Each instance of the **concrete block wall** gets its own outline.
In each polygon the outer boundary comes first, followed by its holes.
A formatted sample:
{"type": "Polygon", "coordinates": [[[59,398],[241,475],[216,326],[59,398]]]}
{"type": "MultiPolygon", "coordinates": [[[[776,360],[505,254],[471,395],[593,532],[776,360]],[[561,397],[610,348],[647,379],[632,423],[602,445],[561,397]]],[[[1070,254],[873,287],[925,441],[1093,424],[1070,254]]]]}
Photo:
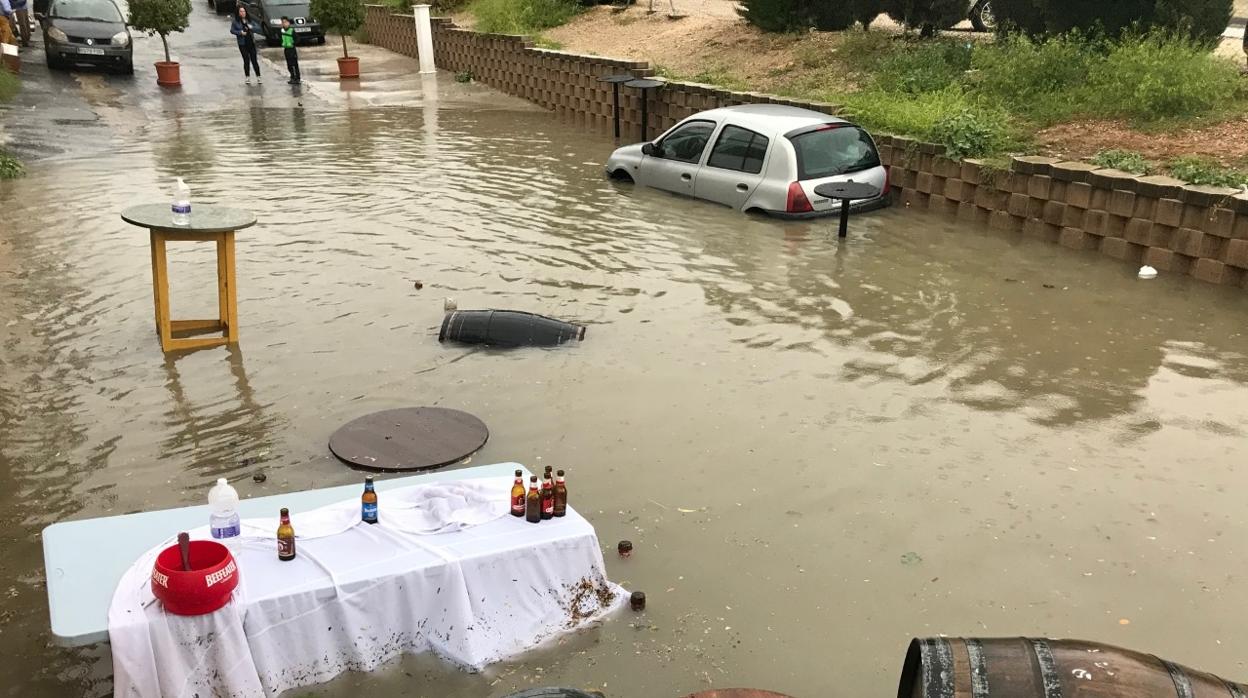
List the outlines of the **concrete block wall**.
{"type": "MultiPolygon", "coordinates": [[[[1207,282],[1248,288],[1248,196],[1229,189],[1190,186],[1166,177],[1139,177],[1082,163],[1038,157],[1014,158],[1008,171],[996,170],[974,160],[956,161],[946,157],[943,147],[903,138],[876,135],[883,162],[890,166],[895,199],[911,207],[936,211],[1012,233],[1032,236],[1075,249],[1093,251],[1135,264],[1149,264],[1164,272],[1187,274],[1207,282]]],[[[455,73],[470,72],[474,80],[535,103],[584,128],[608,134],[612,127],[612,87],[597,79],[610,74],[653,75],[647,61],[625,61],[537,48],[523,37],[479,33],[462,29],[445,19],[435,19],[432,31],[438,67],[455,73]]],[[[668,82],[663,88],[649,91],[649,137],[654,137],[688,115],[707,109],[747,103],[787,104],[835,115],[838,106],[681,82],[668,82]]],[[[371,43],[415,58],[417,53],[414,20],[410,14],[394,14],[385,7],[367,6],[366,25],[371,43]]],[[[640,91],[621,88],[621,127],[624,140],[640,141],[640,91]]]]}

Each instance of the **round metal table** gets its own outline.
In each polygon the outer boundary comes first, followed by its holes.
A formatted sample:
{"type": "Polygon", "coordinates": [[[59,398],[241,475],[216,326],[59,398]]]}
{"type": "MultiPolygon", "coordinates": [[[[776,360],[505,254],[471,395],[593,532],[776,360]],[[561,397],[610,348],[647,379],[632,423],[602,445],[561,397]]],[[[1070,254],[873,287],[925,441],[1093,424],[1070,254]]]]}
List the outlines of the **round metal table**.
{"type": "Polygon", "coordinates": [[[121,218],[131,224],[149,229],[153,278],[153,290],[156,328],[164,352],[237,343],[239,335],[237,311],[234,232],[256,224],[256,215],[243,210],[221,206],[202,204],[194,204],[188,225],[173,224],[170,204],[133,205],[122,212],[121,218]],[[214,319],[171,320],[169,306],[169,287],[166,242],[215,242],[217,255],[218,299],[218,317],[214,319]],[[200,334],[220,331],[221,337],[195,338],[173,337],[174,334],[200,334]]]}
{"type": "Polygon", "coordinates": [[[344,425],[332,434],[329,441],[330,450],[342,461],[355,466],[373,470],[392,471],[420,470],[438,467],[459,461],[480,449],[488,441],[489,431],[485,424],[475,416],[458,410],[436,407],[411,407],[381,411],[362,416],[344,425]]]}
{"type": "Polygon", "coordinates": [[[619,91],[620,85],[636,79],[635,75],[627,74],[614,74],[598,78],[598,82],[608,83],[612,85],[613,101],[613,116],[614,138],[619,139],[621,134],[620,125],[620,112],[619,91]]]}
{"type": "Polygon", "coordinates": [[[838,237],[846,237],[851,202],[855,200],[871,199],[880,195],[880,189],[867,183],[849,181],[823,184],[816,186],[813,192],[818,196],[841,201],[840,219],[838,237]]]}
{"type": "Polygon", "coordinates": [[[646,78],[639,78],[630,80],[624,83],[624,86],[641,90],[641,137],[642,141],[648,141],[648,110],[649,90],[663,86],[665,83],[658,80],[646,78]]]}

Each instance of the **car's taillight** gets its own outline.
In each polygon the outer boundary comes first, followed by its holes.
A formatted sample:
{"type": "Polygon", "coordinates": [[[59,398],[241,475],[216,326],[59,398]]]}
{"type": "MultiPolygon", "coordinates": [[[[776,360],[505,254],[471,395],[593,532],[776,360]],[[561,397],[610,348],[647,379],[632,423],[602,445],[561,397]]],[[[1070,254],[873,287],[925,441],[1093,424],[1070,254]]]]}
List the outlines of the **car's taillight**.
{"type": "Polygon", "coordinates": [[[887,195],[890,193],[891,181],[891,166],[884,166],[885,174],[885,178],[883,187],[880,195],[887,195]]]}
{"type": "Polygon", "coordinates": [[[788,190],[786,200],[786,212],[793,213],[803,213],[813,211],[813,207],[805,194],[800,182],[795,181],[790,184],[788,190]]]}

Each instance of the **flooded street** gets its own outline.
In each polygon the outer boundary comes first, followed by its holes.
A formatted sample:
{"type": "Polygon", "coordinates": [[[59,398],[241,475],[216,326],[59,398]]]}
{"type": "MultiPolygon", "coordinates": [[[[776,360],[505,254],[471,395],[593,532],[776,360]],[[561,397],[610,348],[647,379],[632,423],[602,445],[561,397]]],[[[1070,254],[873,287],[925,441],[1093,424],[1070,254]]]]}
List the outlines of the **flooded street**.
{"type": "MultiPolygon", "coordinates": [[[[34,698],[111,694],[108,646],[63,650],[51,644],[39,531],[52,522],[203,503],[215,477],[229,477],[245,498],[360,481],[325,446],[335,428],[371,410],[434,404],[469,411],[488,423],[492,437],[472,465],[510,461],[567,468],[572,504],[596,526],[613,580],[648,593],[649,609],[475,676],[421,655],[291,695],[480,698],[540,684],[599,688],[611,698],[668,698],[712,687],[759,686],[805,698],[893,696],[907,640],[917,635],[1074,637],[1132,647],[1241,681],[1248,679],[1243,628],[1248,625],[1248,457],[1248,305],[1242,292],[1169,276],[1145,283],[1113,260],[898,207],[852,219],[850,239],[838,243],[833,222],[780,223],[605,180],[601,166],[614,144],[485,88],[394,73],[383,88],[352,94],[323,79],[301,96],[279,81],[270,50],[264,90],[243,86],[225,24],[197,4],[190,34],[178,37],[185,75],[220,74],[162,98],[151,77],[52,76],[61,120],[14,109],[4,119],[47,119],[9,132],[52,134],[26,178],[0,185],[0,559],[0,695],[34,698]],[[153,329],[148,236],[119,219],[125,205],[167,199],[174,176],[185,176],[196,200],[252,208],[261,222],[237,235],[241,345],[163,356],[153,329]],[[515,308],[587,324],[586,341],[554,350],[495,351],[437,343],[445,296],[468,308],[515,308]],[[622,537],[637,545],[627,561],[612,552],[622,537]]],[[[211,250],[171,245],[173,316],[196,317],[216,304],[211,250]]],[[[140,45],[143,64],[156,52],[150,39],[140,45]]]]}

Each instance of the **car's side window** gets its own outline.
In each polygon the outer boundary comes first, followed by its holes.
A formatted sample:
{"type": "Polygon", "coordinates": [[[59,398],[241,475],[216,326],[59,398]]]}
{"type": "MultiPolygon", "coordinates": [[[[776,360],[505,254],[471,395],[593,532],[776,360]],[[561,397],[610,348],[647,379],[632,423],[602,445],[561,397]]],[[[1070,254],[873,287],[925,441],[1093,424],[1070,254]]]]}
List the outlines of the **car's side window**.
{"type": "Polygon", "coordinates": [[[665,137],[660,144],[663,149],[663,158],[689,163],[697,163],[700,159],[711,136],[714,131],[716,124],[710,121],[691,121],[680,126],[665,137]]]}
{"type": "Polygon", "coordinates": [[[761,170],[769,143],[769,139],[752,131],[734,126],[725,126],[713,149],[707,164],[712,167],[740,171],[757,175],[761,170]]]}

